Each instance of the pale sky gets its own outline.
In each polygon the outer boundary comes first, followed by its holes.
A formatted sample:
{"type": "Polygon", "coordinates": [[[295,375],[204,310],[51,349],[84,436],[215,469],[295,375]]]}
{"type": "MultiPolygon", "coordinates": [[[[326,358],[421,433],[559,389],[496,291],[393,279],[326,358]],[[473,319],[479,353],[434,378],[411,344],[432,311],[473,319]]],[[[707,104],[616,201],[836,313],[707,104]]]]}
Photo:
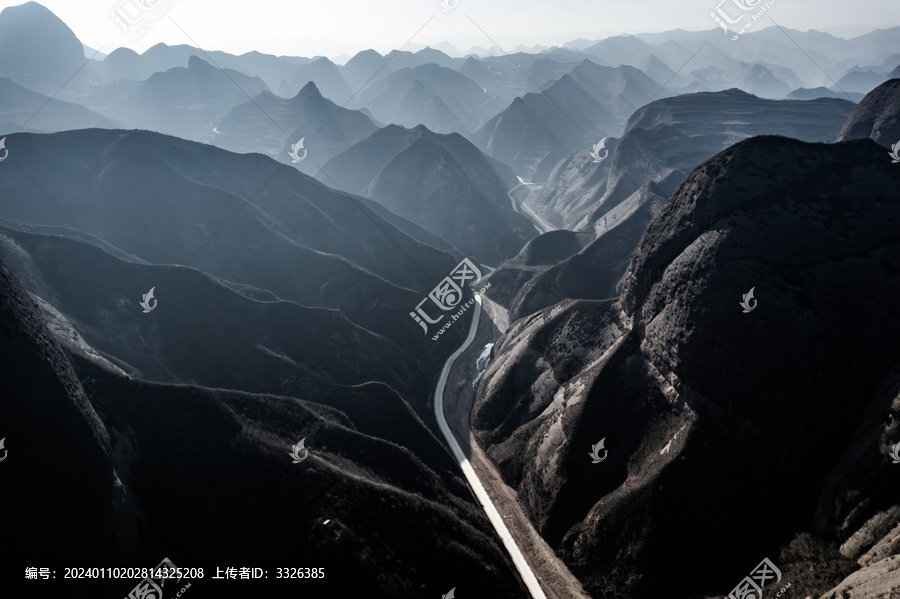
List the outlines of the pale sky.
{"type": "MultiPolygon", "coordinates": [[[[107,54],[121,45],[141,52],[158,43],[196,45],[206,50],[220,50],[238,54],[253,50],[271,54],[300,56],[352,54],[361,49],[374,48],[382,53],[411,43],[417,46],[448,41],[463,50],[473,46],[490,47],[495,42],[507,52],[520,45],[559,44],[579,37],[597,39],[623,33],[657,32],[676,28],[699,30],[717,27],[709,15],[722,0],[443,0],[456,8],[444,13],[438,0],[45,0],[39,2],[60,17],[75,33],[82,42],[107,54]],[[136,20],[164,12],[136,41],[136,25],[126,34],[110,15],[116,11],[136,20]]],[[[900,0],[775,0],[765,14],[779,25],[799,30],[839,28],[864,31],[900,25],[900,0]]],[[[0,9],[23,2],[0,0],[0,9]]],[[[751,0],[725,0],[726,10],[734,2],[755,2],[751,0]]]]}

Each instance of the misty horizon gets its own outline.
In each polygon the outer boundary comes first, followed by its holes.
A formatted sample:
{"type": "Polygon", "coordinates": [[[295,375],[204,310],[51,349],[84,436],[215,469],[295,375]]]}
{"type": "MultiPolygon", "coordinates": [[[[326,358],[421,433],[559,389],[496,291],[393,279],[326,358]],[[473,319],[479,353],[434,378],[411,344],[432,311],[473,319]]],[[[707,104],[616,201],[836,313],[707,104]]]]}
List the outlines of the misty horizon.
{"type": "MultiPolygon", "coordinates": [[[[92,0],[74,5],[63,0],[49,0],[43,4],[63,19],[86,45],[105,55],[122,46],[141,52],[159,43],[195,45],[208,51],[221,51],[239,54],[254,51],[281,56],[311,57],[326,56],[341,64],[359,51],[370,49],[383,53],[401,49],[413,51],[427,47],[442,49],[452,56],[471,54],[490,55],[565,46],[581,40],[596,41],[622,35],[665,34],[680,31],[696,32],[713,30],[717,25],[709,15],[721,3],[710,0],[691,0],[679,3],[677,9],[664,0],[646,0],[640,3],[640,12],[613,3],[584,5],[574,0],[546,4],[531,1],[487,0],[475,4],[460,0],[452,11],[444,13],[438,0],[397,0],[382,3],[359,0],[344,0],[339,10],[280,5],[276,0],[264,0],[250,15],[239,1],[212,4],[205,0],[169,0],[156,4],[160,16],[153,26],[135,40],[118,28],[115,15],[117,9],[126,17],[135,11],[122,1],[92,0]],[[585,22],[597,22],[597,28],[585,28],[585,22]],[[261,19],[264,14],[278,15],[273,19],[261,19]]],[[[821,31],[849,39],[876,30],[900,26],[900,6],[889,0],[875,0],[854,8],[853,21],[846,22],[844,2],[801,0],[778,5],[778,16],[759,24],[758,30],[776,26],[799,31],[821,31]]],[[[0,9],[21,3],[3,0],[0,9]]]]}
{"type": "Polygon", "coordinates": [[[0,567],[0,593],[32,598],[161,599],[320,597],[386,599],[812,599],[900,597],[900,496],[900,236],[900,3],[793,0],[584,1],[416,0],[327,2],[166,0],[47,1],[0,5],[0,475],[9,557],[0,567]]]}

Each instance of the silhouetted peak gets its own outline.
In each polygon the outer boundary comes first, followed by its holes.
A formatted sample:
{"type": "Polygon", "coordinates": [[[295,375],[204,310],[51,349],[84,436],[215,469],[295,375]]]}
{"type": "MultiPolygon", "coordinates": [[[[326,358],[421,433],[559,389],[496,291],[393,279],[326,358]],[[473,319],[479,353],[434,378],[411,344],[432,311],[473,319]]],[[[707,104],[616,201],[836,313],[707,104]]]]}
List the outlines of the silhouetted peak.
{"type": "Polygon", "coordinates": [[[313,81],[309,81],[300,91],[295,98],[322,98],[321,92],[313,81]]]}
{"type": "Polygon", "coordinates": [[[188,60],[188,68],[191,70],[208,70],[216,68],[205,60],[196,55],[191,55],[188,60]]]}

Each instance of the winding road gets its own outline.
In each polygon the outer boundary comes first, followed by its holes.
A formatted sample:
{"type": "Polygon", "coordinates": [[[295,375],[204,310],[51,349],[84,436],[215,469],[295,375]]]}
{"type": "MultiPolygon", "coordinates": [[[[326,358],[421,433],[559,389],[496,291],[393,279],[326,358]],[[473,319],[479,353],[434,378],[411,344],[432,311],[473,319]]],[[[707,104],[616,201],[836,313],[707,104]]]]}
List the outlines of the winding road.
{"type": "Polygon", "coordinates": [[[558,229],[540,216],[530,207],[526,204],[524,200],[521,203],[521,212],[512,193],[522,187],[530,190],[530,186],[538,187],[534,184],[524,182],[519,176],[519,184],[508,190],[507,194],[511,202],[513,210],[518,213],[523,213],[531,219],[535,227],[539,233],[546,233],[558,229]]]}
{"type": "Polygon", "coordinates": [[[446,361],[437,384],[435,394],[435,414],[440,430],[450,447],[473,491],[502,541],[531,595],[535,599],[547,599],[541,586],[532,570],[488,494],[452,432],[444,415],[444,394],[451,367],[458,356],[470,346],[476,336],[482,309],[480,296],[476,296],[476,305],[469,333],[465,341],[446,361]]]}

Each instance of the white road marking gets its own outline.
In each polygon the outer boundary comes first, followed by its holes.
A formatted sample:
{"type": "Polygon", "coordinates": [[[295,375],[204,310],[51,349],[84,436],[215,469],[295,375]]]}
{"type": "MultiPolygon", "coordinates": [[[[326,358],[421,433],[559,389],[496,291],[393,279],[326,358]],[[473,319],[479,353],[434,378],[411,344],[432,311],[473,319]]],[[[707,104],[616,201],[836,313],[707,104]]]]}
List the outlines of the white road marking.
{"type": "Polygon", "coordinates": [[[474,470],[451,431],[443,413],[443,402],[447,379],[454,361],[473,341],[476,335],[482,309],[480,297],[476,296],[477,307],[474,312],[471,328],[465,341],[446,361],[437,384],[435,395],[435,414],[440,429],[448,443],[454,456],[458,461],[466,478],[488,517],[501,539],[531,595],[535,599],[547,599],[538,581],[486,491],[474,470]]]}

